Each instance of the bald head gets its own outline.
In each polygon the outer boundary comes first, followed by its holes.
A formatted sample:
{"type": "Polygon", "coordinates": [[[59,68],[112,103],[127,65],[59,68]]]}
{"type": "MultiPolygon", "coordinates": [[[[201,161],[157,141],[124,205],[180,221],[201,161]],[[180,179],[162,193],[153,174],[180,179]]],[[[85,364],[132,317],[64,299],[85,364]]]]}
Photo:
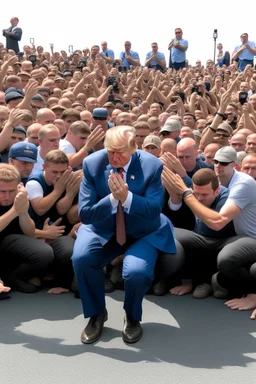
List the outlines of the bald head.
{"type": "Polygon", "coordinates": [[[238,133],[233,136],[232,136],[230,140],[230,144],[236,151],[237,152],[241,151],[245,151],[246,143],[246,136],[244,134],[238,133]]]}
{"type": "Polygon", "coordinates": [[[130,113],[125,112],[121,112],[116,118],[116,125],[125,125],[132,126],[133,121],[131,116],[130,113]]]}
{"type": "Polygon", "coordinates": [[[47,108],[40,108],[42,109],[38,110],[36,118],[37,122],[41,124],[41,125],[52,124],[54,121],[56,117],[54,113],[54,112],[47,108]]]}
{"type": "Polygon", "coordinates": [[[183,166],[187,172],[191,172],[195,169],[196,165],[197,151],[197,144],[194,139],[190,138],[182,138],[177,145],[177,156],[183,166]]]}
{"type": "Polygon", "coordinates": [[[176,152],[177,144],[175,140],[171,138],[166,138],[161,141],[160,152],[160,156],[162,156],[165,152],[169,152],[176,156],[176,152]]]}

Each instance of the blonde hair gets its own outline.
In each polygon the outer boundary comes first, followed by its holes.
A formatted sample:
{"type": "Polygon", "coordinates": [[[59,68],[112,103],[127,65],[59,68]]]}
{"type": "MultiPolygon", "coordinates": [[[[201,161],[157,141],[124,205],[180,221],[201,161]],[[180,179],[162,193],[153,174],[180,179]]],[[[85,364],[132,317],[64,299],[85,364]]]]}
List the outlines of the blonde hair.
{"type": "Polygon", "coordinates": [[[16,181],[17,183],[17,184],[21,181],[21,177],[18,171],[13,165],[3,163],[1,164],[0,165],[0,181],[5,182],[9,182],[16,181]]]}
{"type": "Polygon", "coordinates": [[[104,143],[104,147],[108,150],[112,151],[116,151],[120,152],[125,151],[129,152],[132,154],[137,150],[136,137],[136,130],[131,126],[117,126],[107,130],[104,143]]]}
{"type": "Polygon", "coordinates": [[[46,136],[46,134],[53,130],[57,130],[59,132],[58,128],[53,124],[45,124],[47,125],[43,125],[39,130],[38,135],[39,139],[43,140],[42,139],[46,136]]]}
{"type": "Polygon", "coordinates": [[[53,150],[49,152],[48,152],[45,158],[44,164],[47,165],[50,163],[57,164],[69,164],[69,161],[67,155],[62,151],[58,149],[54,150],[53,150]]]}

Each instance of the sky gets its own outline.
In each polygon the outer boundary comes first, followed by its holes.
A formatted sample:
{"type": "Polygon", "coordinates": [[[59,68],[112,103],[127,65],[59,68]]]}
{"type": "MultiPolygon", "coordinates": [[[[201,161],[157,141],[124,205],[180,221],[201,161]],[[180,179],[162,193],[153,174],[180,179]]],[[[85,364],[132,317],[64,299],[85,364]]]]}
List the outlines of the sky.
{"type": "MultiPolygon", "coordinates": [[[[130,40],[132,44],[131,49],[138,52],[143,65],[147,52],[151,51],[151,42],[158,42],[159,51],[165,54],[167,64],[169,60],[169,52],[167,48],[170,41],[174,36],[174,29],[178,27],[183,29],[183,38],[187,40],[189,44],[186,57],[193,66],[199,58],[204,65],[207,59],[213,59],[214,49],[213,29],[218,29],[218,36],[217,43],[222,43],[225,49],[232,53],[236,45],[240,45],[240,34],[247,32],[251,41],[256,41],[255,18],[255,8],[254,1],[248,0],[239,6],[223,0],[206,1],[198,0],[194,2],[187,0],[172,2],[165,0],[161,2],[153,2],[134,0],[130,0],[126,2],[107,2],[102,0],[94,1],[77,0],[73,3],[56,0],[26,1],[12,0],[8,6],[2,7],[0,15],[0,26],[1,30],[10,26],[9,20],[13,16],[17,16],[20,20],[19,25],[23,31],[20,48],[29,44],[31,38],[35,38],[35,45],[42,45],[45,51],[50,50],[50,43],[54,43],[54,50],[59,51],[63,49],[68,51],[68,45],[73,45],[74,49],[82,49],[86,47],[90,47],[95,44],[100,45],[103,40],[108,41],[108,47],[114,50],[116,59],[124,48],[124,40],[130,40]]],[[[5,44],[5,38],[1,36],[0,41],[5,44]]]]}

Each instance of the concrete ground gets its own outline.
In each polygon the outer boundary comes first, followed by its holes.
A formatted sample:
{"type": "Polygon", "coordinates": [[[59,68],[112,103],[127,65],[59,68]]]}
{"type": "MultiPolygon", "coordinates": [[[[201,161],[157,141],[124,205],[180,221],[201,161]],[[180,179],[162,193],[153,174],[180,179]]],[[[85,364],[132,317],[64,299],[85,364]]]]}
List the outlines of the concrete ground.
{"type": "Polygon", "coordinates": [[[58,296],[47,295],[47,291],[42,291],[37,294],[28,295],[12,291],[10,300],[0,301],[0,384],[101,384],[132,383],[145,384],[184,384],[213,384],[256,383],[256,347],[255,336],[256,322],[249,319],[250,311],[243,312],[233,311],[224,306],[223,301],[210,298],[203,300],[193,299],[191,295],[176,297],[169,295],[158,297],[147,295],[144,301],[143,337],[138,343],[129,346],[124,344],[121,338],[121,331],[123,319],[123,311],[122,307],[123,291],[117,291],[107,296],[107,306],[109,313],[109,319],[105,326],[101,339],[94,345],[83,345],[80,341],[80,333],[87,322],[83,318],[80,300],[75,299],[71,293],[58,296]]]}

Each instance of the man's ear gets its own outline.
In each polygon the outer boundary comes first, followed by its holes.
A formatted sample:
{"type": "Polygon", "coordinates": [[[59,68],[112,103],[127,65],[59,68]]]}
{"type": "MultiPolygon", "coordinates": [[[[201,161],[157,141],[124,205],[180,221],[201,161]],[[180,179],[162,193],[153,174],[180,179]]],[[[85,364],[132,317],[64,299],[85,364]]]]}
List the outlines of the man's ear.
{"type": "Polygon", "coordinates": [[[13,164],[13,159],[11,158],[8,159],[8,164],[13,164]]]}
{"type": "Polygon", "coordinates": [[[220,187],[219,185],[215,191],[215,195],[217,196],[220,192],[220,187]]]}

